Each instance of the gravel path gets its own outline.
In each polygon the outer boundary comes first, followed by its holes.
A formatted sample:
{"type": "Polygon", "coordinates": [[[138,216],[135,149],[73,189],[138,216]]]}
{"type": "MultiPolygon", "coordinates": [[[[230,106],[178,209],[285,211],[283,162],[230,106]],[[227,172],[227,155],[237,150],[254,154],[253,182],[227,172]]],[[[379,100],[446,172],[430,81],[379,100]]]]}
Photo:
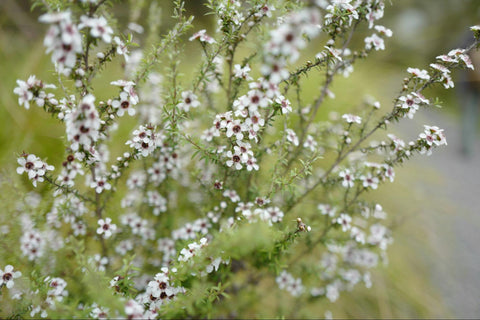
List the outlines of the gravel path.
{"type": "Polygon", "coordinates": [[[432,252],[425,258],[430,267],[432,283],[438,290],[445,302],[445,306],[452,311],[452,315],[457,318],[480,318],[480,139],[476,140],[473,154],[469,157],[465,157],[460,151],[461,142],[460,129],[460,122],[444,115],[436,110],[419,113],[416,117],[416,124],[406,121],[401,122],[400,131],[413,139],[421,130],[422,124],[436,125],[445,130],[449,145],[445,148],[439,148],[429,157],[416,157],[414,161],[417,167],[426,171],[434,171],[439,177],[438,183],[433,183],[422,176],[416,177],[414,188],[416,192],[421,192],[422,199],[426,200],[421,220],[425,227],[425,236],[427,241],[431,246],[432,252]]]}

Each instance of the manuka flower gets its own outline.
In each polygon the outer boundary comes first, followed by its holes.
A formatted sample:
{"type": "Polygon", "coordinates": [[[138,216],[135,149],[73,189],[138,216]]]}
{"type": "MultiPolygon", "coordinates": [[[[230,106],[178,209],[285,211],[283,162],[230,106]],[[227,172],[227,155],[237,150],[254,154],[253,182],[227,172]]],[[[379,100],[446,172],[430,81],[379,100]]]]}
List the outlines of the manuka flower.
{"type": "Polygon", "coordinates": [[[117,227],[116,225],[111,223],[113,219],[109,218],[104,219],[99,219],[98,222],[99,227],[96,229],[97,234],[102,235],[105,239],[110,238],[115,231],[116,231],[117,227]]]}
{"type": "Polygon", "coordinates": [[[4,285],[9,289],[11,289],[14,285],[14,280],[15,278],[19,278],[21,276],[21,272],[19,271],[14,271],[14,267],[11,265],[7,265],[3,271],[0,268],[0,287],[4,285]]]}

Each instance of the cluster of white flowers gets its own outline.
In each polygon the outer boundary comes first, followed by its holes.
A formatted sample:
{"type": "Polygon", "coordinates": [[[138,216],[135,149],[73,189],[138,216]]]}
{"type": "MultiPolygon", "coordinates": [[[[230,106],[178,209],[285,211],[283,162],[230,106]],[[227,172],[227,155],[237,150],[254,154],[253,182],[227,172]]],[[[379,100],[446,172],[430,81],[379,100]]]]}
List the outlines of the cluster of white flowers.
{"type": "Polygon", "coordinates": [[[65,289],[67,285],[66,281],[64,279],[56,277],[52,278],[48,276],[43,280],[47,287],[47,295],[44,302],[36,306],[32,305],[30,306],[31,310],[30,315],[33,319],[39,312],[42,319],[48,317],[47,309],[56,310],[56,302],[62,302],[64,298],[68,296],[68,291],[65,289]]]}
{"type": "Polygon", "coordinates": [[[65,289],[67,285],[67,283],[64,279],[56,277],[52,278],[48,277],[46,278],[45,278],[44,282],[47,283],[49,289],[47,293],[48,299],[47,297],[47,302],[51,299],[50,301],[52,305],[57,301],[62,301],[64,297],[68,296],[68,291],[65,289]]]}
{"type": "Polygon", "coordinates": [[[176,256],[177,252],[175,248],[175,242],[173,239],[169,238],[161,238],[157,240],[157,250],[163,254],[162,260],[164,264],[164,265],[168,265],[176,256]]]}
{"type": "Polygon", "coordinates": [[[197,39],[201,42],[203,42],[211,44],[216,42],[214,39],[206,34],[206,30],[204,29],[197,31],[193,36],[192,35],[189,39],[189,41],[197,40],[197,39]]]}
{"type": "Polygon", "coordinates": [[[102,16],[98,17],[93,17],[82,15],[80,18],[80,22],[77,29],[89,28],[90,32],[90,36],[102,39],[105,43],[110,43],[112,40],[113,29],[108,25],[106,18],[102,16]]]}
{"type": "MultiPolygon", "coordinates": [[[[375,267],[378,263],[379,258],[377,253],[370,249],[359,247],[365,243],[354,238],[357,227],[351,227],[352,236],[356,241],[354,242],[350,241],[343,245],[331,242],[327,247],[328,251],[323,254],[319,264],[321,272],[321,278],[324,283],[324,287],[314,287],[310,289],[310,294],[315,297],[320,296],[325,296],[329,301],[334,302],[339,298],[341,291],[350,290],[362,280],[367,288],[371,288],[371,277],[368,269],[375,267]],[[341,268],[343,264],[346,268],[341,268]]],[[[368,238],[368,243],[376,247],[381,242],[380,249],[385,250],[388,244],[391,243],[391,239],[386,233],[386,228],[382,226],[377,229],[376,227],[381,225],[373,225],[370,229],[371,233],[368,238]]]]}
{"type": "Polygon", "coordinates": [[[433,63],[429,66],[433,69],[441,72],[441,76],[439,80],[439,82],[440,82],[444,85],[445,89],[453,88],[454,86],[454,81],[453,83],[450,73],[452,72],[448,68],[441,64],[435,63],[433,63]]]}
{"type": "Polygon", "coordinates": [[[375,28],[379,33],[381,35],[379,36],[375,33],[370,36],[365,38],[365,49],[368,51],[375,49],[376,51],[381,50],[385,50],[384,37],[391,37],[393,33],[390,29],[383,27],[385,26],[376,25],[375,28]]]}
{"type": "MultiPolygon", "coordinates": [[[[87,261],[90,266],[91,266],[93,270],[98,270],[96,271],[104,272],[106,269],[107,264],[108,266],[109,261],[108,257],[103,257],[99,254],[95,254],[94,256],[90,256],[87,261]]],[[[86,269],[81,269],[85,272],[86,272],[86,269]]]]}
{"type": "Polygon", "coordinates": [[[93,319],[107,319],[109,316],[109,308],[102,307],[97,305],[97,303],[93,303],[91,307],[92,309],[88,316],[92,318],[93,319]]]}
{"type": "Polygon", "coordinates": [[[319,11],[315,8],[304,9],[289,15],[282,21],[278,28],[270,32],[270,40],[265,46],[264,51],[266,52],[261,70],[265,78],[273,85],[277,85],[288,77],[289,73],[286,68],[287,60],[294,63],[299,57],[299,50],[303,49],[306,45],[305,36],[312,39],[319,34],[321,27],[321,19],[319,11]]]}
{"type": "MultiPolygon", "coordinates": [[[[404,96],[399,96],[397,106],[402,109],[403,117],[408,117],[409,119],[413,119],[414,115],[420,106],[428,106],[431,102],[422,95],[421,93],[412,92],[404,96]]],[[[428,74],[425,75],[428,76],[428,74]]]]}
{"type": "Polygon", "coordinates": [[[180,252],[180,254],[177,261],[181,261],[185,262],[189,260],[198,254],[202,248],[208,244],[208,239],[204,237],[199,240],[199,243],[195,242],[188,244],[188,248],[183,248],[180,252]]]}
{"type": "Polygon", "coordinates": [[[125,307],[125,314],[127,315],[128,319],[150,319],[152,318],[145,314],[145,310],[144,306],[140,303],[132,299],[131,299],[126,302],[125,307]]]}
{"type": "MultiPolygon", "coordinates": [[[[303,35],[314,38],[320,30],[320,19],[319,12],[315,10],[302,10],[289,15],[286,19],[277,29],[271,32],[270,39],[265,48],[264,62],[261,68],[264,77],[249,83],[249,91],[233,101],[233,111],[216,115],[213,126],[204,133],[204,140],[211,141],[213,137],[219,137],[222,133],[234,143],[229,151],[221,151],[226,159],[226,165],[237,170],[248,169],[246,171],[259,170],[256,158],[251,150],[252,146],[246,139],[257,142],[259,133],[264,127],[266,122],[263,110],[267,110],[272,106],[279,107],[284,114],[291,111],[290,102],[279,93],[278,84],[290,75],[286,68],[287,58],[292,62],[298,59],[299,52],[306,44],[303,35]]],[[[248,75],[249,67],[239,65],[235,67],[236,78],[251,80],[248,75]]]]}
{"type": "MultiPolygon", "coordinates": [[[[83,176],[85,174],[80,163],[75,159],[74,155],[71,154],[67,156],[67,160],[62,163],[62,170],[57,179],[57,182],[62,186],[68,188],[72,188],[75,184],[75,179],[78,174],[83,176]]],[[[62,192],[62,189],[58,189],[58,193],[62,192]]],[[[53,194],[57,196],[57,193],[53,194]]]]}
{"type": "Polygon", "coordinates": [[[305,290],[301,279],[299,278],[295,279],[291,274],[284,270],[280,273],[280,275],[276,277],[276,282],[278,285],[280,289],[288,291],[292,296],[297,297],[301,295],[305,290]]]}
{"type": "Polygon", "coordinates": [[[424,125],[424,132],[419,134],[419,139],[417,140],[420,144],[422,148],[420,152],[430,155],[433,147],[441,146],[443,145],[447,145],[446,136],[445,138],[444,130],[439,128],[436,126],[432,126],[424,125]]]}
{"type": "Polygon", "coordinates": [[[17,163],[21,166],[16,168],[16,172],[19,174],[27,173],[28,177],[32,182],[35,187],[37,186],[37,182],[44,182],[44,177],[48,171],[53,171],[54,167],[51,165],[49,165],[36,156],[32,154],[27,154],[23,153],[22,156],[17,159],[17,163]]]}
{"type": "Polygon", "coordinates": [[[40,232],[32,227],[32,228],[25,230],[20,240],[21,245],[20,247],[23,255],[27,256],[28,260],[35,260],[42,256],[45,252],[45,248],[46,244],[44,239],[40,233],[40,232]]]}
{"type": "Polygon", "coordinates": [[[37,79],[35,75],[31,75],[26,82],[22,80],[16,80],[18,86],[14,89],[14,93],[19,96],[18,101],[19,105],[23,105],[28,110],[30,106],[30,102],[34,101],[39,107],[44,107],[46,103],[53,105],[58,105],[58,102],[53,93],[47,93],[42,89],[56,89],[56,86],[52,84],[46,84],[41,81],[37,79]]]}
{"type": "Polygon", "coordinates": [[[197,237],[198,234],[205,235],[207,234],[212,225],[208,218],[200,218],[190,223],[186,223],[183,227],[172,231],[172,237],[175,241],[179,239],[186,240],[198,238],[197,237]]]}
{"type": "Polygon", "coordinates": [[[42,15],[38,20],[51,25],[44,40],[44,44],[47,49],[47,53],[52,52],[52,56],[51,58],[58,72],[63,74],[68,75],[75,66],[77,62],[77,55],[83,52],[82,41],[82,37],[77,26],[71,20],[71,11],[66,11],[64,12],[50,13],[42,15]]]}
{"type": "Polygon", "coordinates": [[[134,137],[126,142],[127,145],[136,150],[137,154],[142,155],[140,156],[146,157],[152,153],[155,149],[157,144],[155,132],[153,127],[140,125],[139,129],[135,130],[133,133],[134,137]]]}
{"type": "Polygon", "coordinates": [[[175,298],[177,295],[185,293],[185,289],[182,287],[177,287],[173,286],[172,281],[170,276],[176,272],[176,269],[170,269],[163,267],[160,273],[157,273],[152,281],[148,282],[145,293],[137,296],[136,300],[140,303],[147,305],[149,310],[156,313],[156,312],[162,305],[175,298]]]}
{"type": "Polygon", "coordinates": [[[271,225],[282,221],[284,214],[281,210],[277,207],[257,208],[253,209],[254,204],[250,202],[246,203],[240,202],[236,208],[235,207],[235,212],[238,212],[250,222],[256,221],[258,219],[267,222],[271,225]]]}
{"type": "Polygon", "coordinates": [[[79,105],[70,112],[65,115],[65,121],[67,137],[68,141],[71,143],[70,147],[74,152],[82,148],[89,151],[101,136],[99,130],[101,125],[101,121],[97,110],[94,104],[95,98],[93,95],[89,94],[84,96],[79,105]]]}
{"type": "Polygon", "coordinates": [[[135,213],[131,213],[129,214],[125,214],[120,217],[121,221],[121,224],[129,227],[132,233],[132,234],[140,236],[143,240],[153,239],[155,235],[155,232],[147,219],[143,219],[135,213]]]}
{"type": "Polygon", "coordinates": [[[354,123],[361,124],[362,119],[361,118],[361,117],[351,114],[344,114],[342,117],[346,122],[350,124],[354,123]]]}

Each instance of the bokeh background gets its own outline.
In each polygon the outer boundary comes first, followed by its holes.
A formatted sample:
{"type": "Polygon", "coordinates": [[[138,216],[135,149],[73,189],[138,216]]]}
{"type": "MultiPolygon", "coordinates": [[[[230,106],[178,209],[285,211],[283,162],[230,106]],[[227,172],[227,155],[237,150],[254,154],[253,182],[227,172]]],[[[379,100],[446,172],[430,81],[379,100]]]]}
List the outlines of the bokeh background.
{"type": "MultiPolygon", "coordinates": [[[[420,111],[414,121],[403,122],[393,128],[396,135],[405,139],[413,138],[421,131],[423,124],[436,125],[446,129],[448,147],[438,150],[430,157],[416,157],[404,167],[398,169],[396,181],[369,195],[379,201],[390,215],[394,231],[394,243],[389,250],[389,264],[376,269],[373,274],[373,285],[372,289],[356,288],[351,292],[343,294],[337,303],[328,307],[334,317],[389,318],[476,318],[480,317],[480,148],[478,133],[480,122],[474,111],[480,108],[480,94],[474,92],[475,85],[464,81],[470,76],[460,72],[454,76],[456,87],[447,91],[440,88],[428,91],[428,96],[438,96],[443,105],[441,109],[420,111]]],[[[348,78],[339,80],[332,88],[338,98],[329,103],[323,116],[327,117],[327,111],[345,112],[357,103],[351,97],[361,97],[368,94],[379,100],[384,108],[390,108],[392,98],[399,89],[408,67],[426,68],[437,56],[457,47],[465,46],[471,37],[468,27],[480,23],[480,0],[397,0],[387,2],[383,24],[393,30],[395,36],[386,42],[387,51],[375,53],[368,59],[356,64],[354,73],[348,78]]],[[[63,154],[63,127],[34,105],[28,112],[18,106],[13,90],[16,79],[26,79],[31,73],[48,82],[54,82],[53,70],[42,43],[46,27],[38,23],[39,9],[31,10],[28,0],[0,0],[0,170],[7,172],[15,170],[16,156],[24,150],[41,156],[63,154]]],[[[186,0],[188,12],[196,16],[196,29],[213,29],[211,18],[202,16],[205,11],[201,1],[186,0]]],[[[120,1],[115,13],[120,25],[129,15],[128,3],[120,1]]],[[[163,19],[162,28],[168,27],[170,1],[160,1],[163,9],[158,19],[163,19]]],[[[111,79],[120,78],[122,73],[119,68],[104,76],[110,80],[104,84],[105,90],[110,90],[108,84],[111,79]]],[[[310,313],[322,316],[327,305],[320,305],[310,313]]],[[[312,44],[312,50],[323,47],[324,43],[312,44]]],[[[59,157],[48,162],[58,166],[59,157]]]]}

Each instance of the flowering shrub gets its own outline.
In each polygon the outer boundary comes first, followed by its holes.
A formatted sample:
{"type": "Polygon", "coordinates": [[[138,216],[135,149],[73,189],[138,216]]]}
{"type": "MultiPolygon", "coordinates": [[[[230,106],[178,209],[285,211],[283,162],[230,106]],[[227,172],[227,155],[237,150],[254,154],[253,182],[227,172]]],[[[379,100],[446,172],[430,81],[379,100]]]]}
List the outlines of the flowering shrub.
{"type": "MultiPolygon", "coordinates": [[[[43,192],[24,195],[2,226],[3,237],[15,245],[0,248],[1,316],[23,317],[134,318],[224,317],[250,314],[249,307],[235,298],[265,286],[269,291],[286,292],[299,302],[308,303],[324,299],[335,303],[342,291],[353,289],[357,284],[372,285],[369,270],[386,260],[386,251],[393,238],[381,203],[367,201],[364,194],[395,178],[394,168],[418,153],[430,155],[434,148],[447,144],[443,129],[428,124],[415,141],[405,142],[387,131],[393,122],[414,117],[417,110],[436,104],[421,92],[437,83],[448,89],[454,86],[450,73],[454,68],[473,68],[467,53],[478,44],[478,27],[472,27],[477,40],[467,49],[457,49],[438,57],[428,70],[409,68],[391,106],[380,108],[380,102],[366,101],[358,114],[345,114],[338,119],[326,120],[318,112],[326,100],[336,97],[330,89],[335,77],[350,75],[357,60],[368,58],[373,51],[385,50],[385,40],[393,35],[391,30],[378,24],[384,9],[383,0],[339,0],[310,2],[271,0],[210,0],[205,3],[217,22],[215,31],[195,30],[192,17],[186,17],[182,0],[174,1],[174,25],[149,49],[136,49],[133,34],[144,32],[138,16],[133,13],[126,32],[120,32],[106,0],[41,1],[45,12],[39,20],[49,26],[43,42],[59,77],[57,84],[47,84],[31,75],[27,81],[17,80],[15,91],[20,107],[41,107],[65,126],[65,155],[60,169],[42,160],[48,155],[20,154],[16,172],[32,181],[33,186],[49,185],[43,192]],[[108,79],[115,94],[100,92],[93,84],[95,79],[107,82],[101,72],[120,61],[124,70],[124,79],[108,79]],[[182,63],[193,64],[191,55],[184,51],[185,46],[196,45],[203,54],[188,76],[179,72],[182,63]],[[134,119],[138,123],[119,148],[113,131],[130,123],[125,118],[134,119]],[[304,96],[304,87],[315,81],[315,74],[321,74],[320,88],[312,98],[304,96]],[[322,43],[322,49],[309,60],[300,62],[310,42],[322,43]],[[362,24],[369,30],[360,46],[352,44],[362,24]],[[109,148],[123,151],[110,157],[109,148]],[[380,142],[369,141],[374,133],[380,142]]],[[[155,40],[157,4],[152,3],[150,29],[155,40]]]]}

